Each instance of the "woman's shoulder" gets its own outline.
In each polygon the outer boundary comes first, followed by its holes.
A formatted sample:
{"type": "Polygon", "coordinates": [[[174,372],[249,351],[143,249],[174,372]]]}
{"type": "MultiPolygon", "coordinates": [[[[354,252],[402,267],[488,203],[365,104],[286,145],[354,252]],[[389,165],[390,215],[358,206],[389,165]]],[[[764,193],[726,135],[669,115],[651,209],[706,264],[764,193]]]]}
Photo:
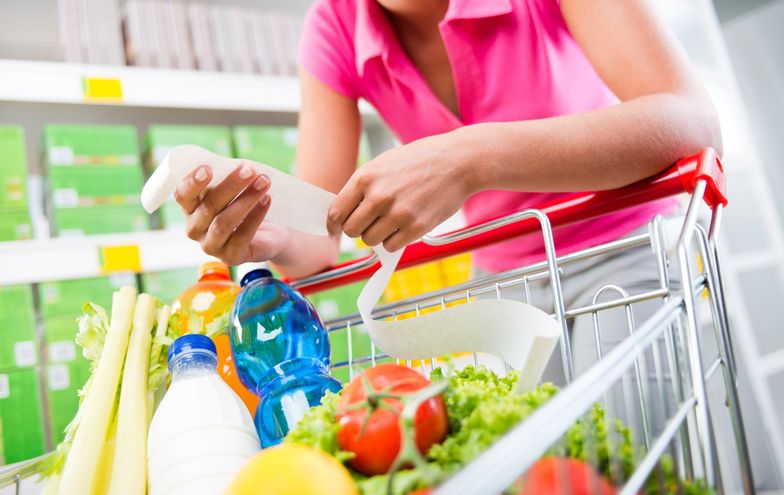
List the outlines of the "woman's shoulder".
{"type": "Polygon", "coordinates": [[[355,47],[354,38],[357,0],[315,0],[309,9],[305,19],[299,44],[298,59],[303,68],[323,83],[352,99],[360,96],[355,59],[355,47]]]}
{"type": "Polygon", "coordinates": [[[309,8],[304,21],[303,34],[314,38],[320,42],[326,42],[344,50],[349,47],[353,47],[357,1],[363,0],[315,0],[309,8]]]}
{"type": "Polygon", "coordinates": [[[356,13],[357,2],[362,0],[315,0],[308,9],[308,17],[316,17],[344,27],[353,26],[356,13]]]}

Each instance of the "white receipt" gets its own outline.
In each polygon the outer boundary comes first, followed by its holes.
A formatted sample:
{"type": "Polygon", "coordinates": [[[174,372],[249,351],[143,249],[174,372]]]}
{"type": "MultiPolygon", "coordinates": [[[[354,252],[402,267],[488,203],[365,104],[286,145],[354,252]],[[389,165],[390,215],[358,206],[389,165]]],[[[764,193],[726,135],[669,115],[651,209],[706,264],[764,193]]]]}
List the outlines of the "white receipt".
{"type": "MultiPolygon", "coordinates": [[[[401,257],[403,250],[390,253],[381,246],[372,248],[382,264],[359,294],[357,305],[366,329],[376,347],[389,356],[400,359],[421,359],[461,352],[484,352],[498,356],[521,375],[518,390],[523,391],[532,389],[540,379],[560,336],[560,326],[552,317],[537,308],[520,301],[501,299],[488,299],[450,307],[414,318],[397,321],[374,320],[371,316],[372,310],[381,297],[401,257]]],[[[199,165],[210,165],[214,171],[214,181],[220,180],[242,163],[249,163],[260,169],[271,178],[270,195],[273,201],[266,220],[313,235],[326,235],[326,220],[328,209],[334,199],[333,194],[265,165],[245,160],[225,158],[192,145],[174,148],[145,186],[143,193],[143,202],[150,212],[160,206],[173,191],[178,181],[199,165]],[[178,178],[156,177],[159,172],[178,178]]]]}
{"type": "Polygon", "coordinates": [[[523,392],[533,389],[540,380],[560,336],[560,327],[554,319],[540,309],[520,301],[505,299],[486,299],[450,307],[408,319],[396,321],[371,319],[371,311],[380,298],[398,263],[403,251],[390,253],[380,245],[373,249],[381,262],[381,267],[373,275],[360,293],[357,303],[360,314],[370,337],[377,348],[392,357],[400,359],[420,359],[462,352],[485,352],[497,356],[519,373],[518,391],[523,392]]]}
{"type": "Polygon", "coordinates": [[[292,229],[316,235],[327,236],[326,223],[327,210],[336,196],[320,188],[295,178],[270,166],[247,160],[228,158],[194,145],[180,145],[170,151],[146,183],[142,191],[141,200],[145,209],[151,213],[159,208],[174,191],[178,183],[198,166],[207,165],[213,170],[213,178],[210,184],[215,185],[243,163],[251,165],[270,178],[271,184],[269,194],[272,199],[265,221],[287,226],[292,229]]]}

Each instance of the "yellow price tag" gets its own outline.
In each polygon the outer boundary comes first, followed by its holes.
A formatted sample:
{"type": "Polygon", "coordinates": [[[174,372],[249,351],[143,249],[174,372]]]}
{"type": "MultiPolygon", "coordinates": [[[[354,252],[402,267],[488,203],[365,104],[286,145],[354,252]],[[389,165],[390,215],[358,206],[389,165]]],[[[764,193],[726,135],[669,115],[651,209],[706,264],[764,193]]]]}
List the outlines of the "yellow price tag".
{"type": "Polygon", "coordinates": [[[141,272],[141,262],[139,245],[116,245],[114,246],[104,246],[99,249],[101,272],[105,274],[120,272],[141,272]]]}
{"type": "Polygon", "coordinates": [[[83,77],[83,93],[85,101],[121,101],[123,98],[122,85],[120,79],[108,78],[99,78],[83,77]]]}

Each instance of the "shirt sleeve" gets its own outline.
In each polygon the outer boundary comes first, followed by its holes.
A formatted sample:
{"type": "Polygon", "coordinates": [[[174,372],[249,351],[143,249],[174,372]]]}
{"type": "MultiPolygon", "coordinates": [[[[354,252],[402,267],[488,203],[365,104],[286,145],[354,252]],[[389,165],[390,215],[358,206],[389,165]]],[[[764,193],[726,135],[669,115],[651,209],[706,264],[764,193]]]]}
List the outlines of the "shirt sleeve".
{"type": "Polygon", "coordinates": [[[298,61],[301,67],[320,81],[336,91],[352,99],[357,99],[360,95],[358,88],[358,77],[356,69],[353,43],[346,29],[341,24],[332,2],[323,0],[316,2],[309,10],[305,18],[298,50],[298,61]]]}

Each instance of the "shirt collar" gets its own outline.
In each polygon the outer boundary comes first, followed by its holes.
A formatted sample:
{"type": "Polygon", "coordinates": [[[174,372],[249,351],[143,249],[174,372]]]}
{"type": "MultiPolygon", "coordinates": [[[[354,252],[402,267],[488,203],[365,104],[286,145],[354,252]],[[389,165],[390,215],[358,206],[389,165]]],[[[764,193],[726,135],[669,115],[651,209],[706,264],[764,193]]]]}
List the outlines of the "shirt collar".
{"type": "MultiPolygon", "coordinates": [[[[395,35],[381,6],[374,0],[357,0],[357,9],[354,44],[356,60],[356,68],[359,75],[363,74],[366,62],[375,57],[381,56],[386,59],[390,45],[393,41],[395,35]]],[[[450,0],[448,10],[442,23],[447,23],[453,20],[476,19],[487,18],[507,14],[513,11],[511,0],[450,0]]]]}

